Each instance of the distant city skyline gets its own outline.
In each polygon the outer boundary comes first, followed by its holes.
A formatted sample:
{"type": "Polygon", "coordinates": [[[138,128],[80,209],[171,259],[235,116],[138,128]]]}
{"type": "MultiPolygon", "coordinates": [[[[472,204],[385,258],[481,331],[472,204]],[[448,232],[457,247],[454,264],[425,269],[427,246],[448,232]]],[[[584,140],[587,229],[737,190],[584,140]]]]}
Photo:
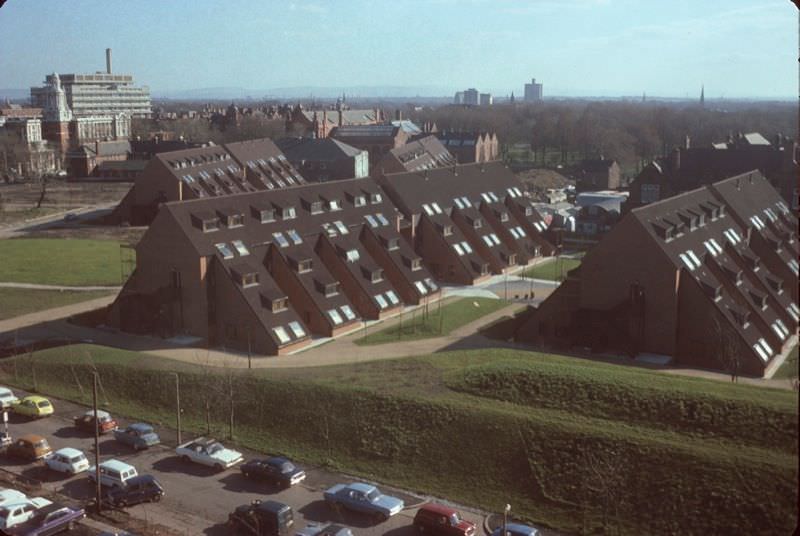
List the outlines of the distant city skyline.
{"type": "Polygon", "coordinates": [[[245,0],[227,3],[199,0],[190,3],[158,2],[10,0],[0,10],[0,89],[27,89],[40,84],[51,73],[89,73],[105,70],[105,47],[114,48],[114,72],[131,74],[156,97],[203,88],[228,88],[259,98],[281,89],[297,91],[342,88],[368,88],[391,88],[407,94],[385,96],[451,96],[458,90],[472,87],[502,99],[512,92],[520,98],[531,77],[544,84],[544,96],[632,96],[698,98],[703,84],[706,98],[797,98],[798,10],[787,0],[636,1],[632,0],[440,0],[395,2],[378,0],[264,2],[245,0]]]}

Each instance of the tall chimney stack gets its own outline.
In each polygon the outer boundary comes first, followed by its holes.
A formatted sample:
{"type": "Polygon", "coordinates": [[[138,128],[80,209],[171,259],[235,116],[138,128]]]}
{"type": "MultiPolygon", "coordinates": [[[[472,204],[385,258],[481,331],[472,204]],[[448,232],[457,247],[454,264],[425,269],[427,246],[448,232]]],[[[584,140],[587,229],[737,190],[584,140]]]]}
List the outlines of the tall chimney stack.
{"type": "Polygon", "coordinates": [[[106,51],[106,65],[107,73],[110,74],[112,73],[112,52],[111,48],[107,48],[106,51]]]}

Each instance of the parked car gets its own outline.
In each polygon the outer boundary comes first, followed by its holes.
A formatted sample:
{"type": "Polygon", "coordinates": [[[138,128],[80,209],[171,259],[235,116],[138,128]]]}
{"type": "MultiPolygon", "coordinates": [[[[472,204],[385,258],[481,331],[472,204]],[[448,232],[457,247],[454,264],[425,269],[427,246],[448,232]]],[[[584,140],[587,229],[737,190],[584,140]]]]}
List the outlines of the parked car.
{"type": "Polygon", "coordinates": [[[23,523],[19,524],[4,531],[11,536],[41,536],[50,535],[73,529],[76,524],[85,517],[85,513],[83,509],[77,509],[60,504],[54,503],[47,506],[40,508],[30,519],[23,523]]]}
{"type": "Polygon", "coordinates": [[[96,425],[100,434],[104,434],[114,431],[117,427],[117,423],[108,412],[101,410],[97,410],[97,419],[95,420],[94,410],[89,410],[79,416],[74,417],[74,424],[79,429],[94,434],[96,425]]]}
{"type": "Polygon", "coordinates": [[[151,425],[143,423],[134,423],[123,429],[118,429],[114,430],[114,438],[118,441],[132,447],[137,450],[148,448],[152,446],[160,444],[160,439],[151,425]]]}
{"type": "MultiPolygon", "coordinates": [[[[100,463],[100,480],[101,486],[112,487],[118,487],[123,486],[131,479],[139,475],[135,467],[124,462],[115,459],[111,459],[100,463]]],[[[94,465],[88,469],[88,477],[91,482],[96,482],[96,470],[94,465]]]]}
{"type": "Polygon", "coordinates": [[[90,466],[88,460],[82,451],[74,448],[67,447],[55,451],[52,456],[48,457],[45,463],[52,470],[59,472],[73,475],[88,470],[90,466]]]}
{"type": "Polygon", "coordinates": [[[27,521],[35,515],[38,509],[51,504],[53,502],[42,497],[35,497],[33,498],[27,498],[20,502],[14,502],[0,506],[0,531],[5,531],[5,529],[18,525],[27,521]]]}
{"type": "Polygon", "coordinates": [[[289,487],[302,481],[306,478],[306,473],[287,459],[282,457],[272,457],[265,459],[257,459],[248,461],[239,468],[244,476],[261,480],[266,480],[285,487],[289,487]]]}
{"type": "Polygon", "coordinates": [[[418,509],[414,519],[413,524],[416,530],[421,533],[423,532],[434,535],[449,536],[473,536],[476,532],[476,525],[463,519],[458,511],[452,508],[436,503],[427,503],[418,509]]]}
{"type": "Polygon", "coordinates": [[[163,488],[156,478],[151,475],[140,475],[127,480],[124,485],[111,488],[106,495],[106,500],[111,504],[118,507],[134,505],[145,502],[159,502],[165,493],[163,488]]]}
{"type": "Polygon", "coordinates": [[[8,409],[14,404],[19,402],[18,398],[11,389],[4,387],[0,387],[0,409],[8,409]]]}
{"type": "Polygon", "coordinates": [[[178,446],[175,451],[180,458],[185,461],[190,461],[215,468],[221,470],[232,467],[243,460],[242,454],[236,451],[226,448],[220,443],[213,439],[209,439],[201,437],[178,446]]]}
{"type": "Polygon", "coordinates": [[[294,521],[291,507],[280,502],[255,500],[249,504],[237,507],[235,511],[229,514],[228,523],[228,529],[230,534],[245,534],[255,536],[284,536],[289,534],[294,521]]]}
{"type": "Polygon", "coordinates": [[[348,509],[370,515],[379,521],[383,521],[403,510],[404,502],[400,499],[382,494],[376,486],[363,483],[352,483],[348,484],[339,484],[335,485],[324,492],[324,497],[327,503],[332,506],[341,506],[348,509]]]}
{"type": "Polygon", "coordinates": [[[312,524],[296,532],[296,536],[353,536],[352,530],[346,526],[335,524],[319,525],[321,524],[312,524]]]}
{"type": "Polygon", "coordinates": [[[52,454],[52,450],[46,438],[36,434],[28,434],[18,438],[8,446],[6,452],[8,456],[23,459],[29,461],[34,461],[48,457],[52,454]]]}
{"type": "Polygon", "coordinates": [[[19,502],[23,502],[28,499],[26,494],[17,490],[12,489],[8,488],[0,488],[0,506],[11,504],[19,502]]]}
{"type": "Polygon", "coordinates": [[[53,406],[49,400],[41,396],[31,395],[23,398],[12,404],[11,408],[14,413],[24,416],[39,418],[48,416],[53,414],[54,410],[53,406]]]}
{"type": "MultiPolygon", "coordinates": [[[[513,523],[506,524],[506,536],[538,536],[538,531],[536,528],[521,524],[513,523]]],[[[503,530],[502,526],[497,528],[492,532],[492,536],[503,536],[503,530]]]]}

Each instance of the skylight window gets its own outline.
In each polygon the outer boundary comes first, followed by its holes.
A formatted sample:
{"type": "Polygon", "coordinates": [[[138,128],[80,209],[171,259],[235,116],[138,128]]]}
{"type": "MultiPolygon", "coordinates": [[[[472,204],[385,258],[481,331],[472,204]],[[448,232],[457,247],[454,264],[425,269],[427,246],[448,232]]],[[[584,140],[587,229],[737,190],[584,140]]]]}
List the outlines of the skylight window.
{"type": "Polygon", "coordinates": [[[454,198],[454,202],[456,206],[460,209],[464,209],[465,207],[461,200],[458,198],[454,198]]]}
{"type": "Polygon", "coordinates": [[[517,232],[520,237],[525,237],[526,235],[525,231],[523,230],[521,226],[517,226],[516,228],[517,232]]]}
{"type": "Polygon", "coordinates": [[[461,199],[462,203],[463,203],[465,208],[468,208],[472,206],[471,202],[469,200],[466,196],[462,196],[461,199]]]}
{"type": "Polygon", "coordinates": [[[430,204],[433,210],[434,210],[436,214],[442,214],[443,212],[440,206],[435,202],[434,202],[430,204]]]}
{"type": "Polygon", "coordinates": [[[332,223],[336,226],[336,229],[338,229],[340,233],[344,234],[348,234],[350,232],[345,224],[340,221],[342,220],[336,220],[336,221],[332,223]]]}
{"type": "Polygon", "coordinates": [[[787,263],[790,268],[796,277],[797,275],[798,277],[798,263],[797,259],[792,259],[787,263]]]}
{"type": "Polygon", "coordinates": [[[424,281],[425,283],[431,291],[435,291],[439,288],[438,287],[434,281],[430,278],[425,278],[424,281]]]}
{"type": "Polygon", "coordinates": [[[735,245],[741,242],[741,238],[739,234],[732,227],[723,231],[724,236],[728,239],[728,241],[735,245]]]}
{"type": "Polygon", "coordinates": [[[777,220],[777,216],[771,208],[765,208],[764,211],[765,215],[770,219],[770,221],[774,222],[777,220]]]}
{"type": "Polygon", "coordinates": [[[234,257],[233,253],[226,243],[218,243],[214,245],[224,259],[230,259],[234,257]]]}
{"type": "Polygon", "coordinates": [[[701,265],[701,261],[700,260],[692,250],[688,250],[687,249],[686,254],[692,261],[695,265],[695,267],[699,267],[701,265]]]}
{"type": "Polygon", "coordinates": [[[359,195],[354,197],[353,202],[354,206],[357,207],[365,206],[366,204],[366,197],[363,195],[359,195]]]}
{"type": "Polygon", "coordinates": [[[375,228],[379,227],[379,225],[375,218],[371,215],[367,214],[366,216],[365,214],[365,218],[368,222],[370,226],[370,227],[375,228]]]}
{"type": "Polygon", "coordinates": [[[680,253],[679,256],[680,259],[690,271],[693,271],[696,267],[691,259],[684,253],[680,253]]]}
{"type": "Polygon", "coordinates": [[[461,247],[463,248],[465,252],[469,254],[473,253],[473,250],[466,240],[461,242],[461,247]]]}
{"type": "Polygon", "coordinates": [[[421,281],[415,281],[414,285],[420,293],[422,295],[426,295],[428,294],[428,290],[424,283],[421,281]]]}
{"type": "Polygon", "coordinates": [[[760,341],[753,345],[754,352],[755,351],[758,355],[762,361],[767,362],[769,359],[769,355],[765,353],[765,352],[761,346],[760,341]]]}
{"type": "Polygon", "coordinates": [[[513,198],[516,198],[517,196],[516,192],[511,188],[507,188],[507,191],[509,195],[513,198]]]}
{"type": "Polygon", "coordinates": [[[374,204],[378,204],[382,202],[382,195],[379,193],[372,193],[370,196],[371,203],[374,204]]]}
{"type": "Polygon", "coordinates": [[[285,232],[289,235],[289,236],[295,245],[301,244],[303,241],[301,237],[296,231],[295,229],[290,229],[285,232]]]}
{"type": "Polygon", "coordinates": [[[346,255],[347,261],[352,263],[356,262],[360,259],[360,255],[358,250],[356,249],[351,249],[346,252],[346,255]]]}
{"type": "Polygon", "coordinates": [[[306,334],[303,328],[298,321],[293,321],[288,324],[295,337],[298,338],[304,337],[306,334]]]}
{"type": "Polygon", "coordinates": [[[513,238],[518,239],[521,237],[517,234],[517,232],[515,228],[510,228],[509,230],[512,235],[513,238]]]}
{"type": "Polygon", "coordinates": [[[487,193],[481,193],[481,197],[483,198],[485,202],[490,203],[492,202],[492,200],[487,193]]]}
{"type": "Polygon", "coordinates": [[[331,309],[327,311],[327,314],[332,322],[335,324],[333,325],[339,325],[343,323],[343,320],[339,313],[336,309],[331,309]]]}
{"type": "Polygon", "coordinates": [[[388,304],[385,298],[380,294],[379,294],[374,296],[374,297],[380,308],[380,309],[384,309],[388,307],[388,304]]]}
{"type": "Polygon", "coordinates": [[[763,222],[757,215],[754,215],[750,217],[750,221],[758,230],[762,230],[765,226],[763,222]]]}
{"type": "Polygon", "coordinates": [[[792,303],[790,303],[790,304],[786,309],[789,314],[793,319],[796,322],[800,321],[800,310],[796,304],[792,303]]]}
{"type": "Polygon", "coordinates": [[[722,253],[722,249],[716,241],[712,238],[703,242],[705,248],[711,255],[715,257],[719,254],[722,253]]]}
{"type": "Polygon", "coordinates": [[[249,251],[245,245],[242,240],[235,240],[231,242],[233,246],[236,250],[240,256],[245,256],[249,255],[249,251]]]}
{"type": "Polygon", "coordinates": [[[781,341],[785,340],[788,336],[789,332],[784,323],[779,319],[772,323],[772,328],[776,333],[781,341]]]}
{"type": "Polygon", "coordinates": [[[495,202],[499,202],[499,198],[497,197],[495,193],[490,191],[491,192],[488,192],[489,197],[495,202]]]}
{"type": "Polygon", "coordinates": [[[375,216],[380,222],[382,226],[387,226],[389,225],[389,221],[384,217],[382,213],[376,213],[375,216]]]}
{"type": "Polygon", "coordinates": [[[459,256],[463,256],[464,254],[464,252],[460,245],[461,244],[456,243],[452,245],[454,246],[453,247],[459,256]]]}
{"type": "Polygon", "coordinates": [[[388,290],[385,294],[389,301],[393,305],[398,305],[400,302],[399,298],[393,290],[388,290]]]}
{"type": "Polygon", "coordinates": [[[287,239],[285,238],[281,232],[275,232],[274,234],[273,232],[273,237],[280,247],[288,247],[289,243],[287,239]]]}
{"type": "Polygon", "coordinates": [[[492,247],[493,246],[493,242],[489,235],[483,235],[482,238],[488,247],[492,247]]]}
{"type": "Polygon", "coordinates": [[[495,233],[491,233],[489,236],[496,246],[500,244],[500,240],[499,239],[495,233]]]}
{"type": "MultiPolygon", "coordinates": [[[[295,207],[285,207],[282,211],[282,218],[285,220],[293,219],[296,218],[296,212],[295,207]]],[[[279,180],[278,182],[281,187],[285,185],[279,180]]]]}
{"type": "Polygon", "coordinates": [[[423,204],[422,207],[426,214],[430,216],[434,215],[434,213],[431,207],[427,204],[423,204]]]}
{"type": "Polygon", "coordinates": [[[348,321],[352,320],[356,318],[356,316],[352,309],[349,305],[343,305],[339,308],[344,315],[348,321]]]}
{"type": "Polygon", "coordinates": [[[279,326],[272,328],[273,333],[274,333],[282,345],[288,343],[291,339],[283,326],[279,326]]]}

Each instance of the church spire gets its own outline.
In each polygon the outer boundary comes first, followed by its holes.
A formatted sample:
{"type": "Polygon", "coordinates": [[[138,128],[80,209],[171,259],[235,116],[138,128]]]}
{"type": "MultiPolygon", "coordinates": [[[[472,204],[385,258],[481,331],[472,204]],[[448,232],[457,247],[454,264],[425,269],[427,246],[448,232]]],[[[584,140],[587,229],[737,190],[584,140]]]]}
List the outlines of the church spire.
{"type": "Polygon", "coordinates": [[[704,107],[704,85],[701,85],[700,105],[702,107],[704,107]]]}

